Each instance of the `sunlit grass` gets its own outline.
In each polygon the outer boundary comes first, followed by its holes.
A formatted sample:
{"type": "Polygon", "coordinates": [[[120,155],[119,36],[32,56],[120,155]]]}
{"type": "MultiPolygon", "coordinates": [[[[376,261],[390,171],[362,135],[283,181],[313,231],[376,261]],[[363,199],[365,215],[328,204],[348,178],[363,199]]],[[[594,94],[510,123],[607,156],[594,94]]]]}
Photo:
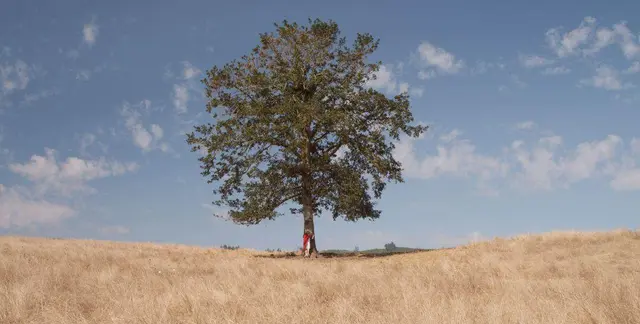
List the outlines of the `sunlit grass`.
{"type": "Polygon", "coordinates": [[[184,246],[5,237],[0,237],[0,324],[25,323],[154,323],[518,323],[640,323],[640,233],[631,230],[606,233],[558,233],[493,240],[453,249],[374,258],[329,258],[322,259],[260,258],[257,251],[206,249],[184,246]]]}

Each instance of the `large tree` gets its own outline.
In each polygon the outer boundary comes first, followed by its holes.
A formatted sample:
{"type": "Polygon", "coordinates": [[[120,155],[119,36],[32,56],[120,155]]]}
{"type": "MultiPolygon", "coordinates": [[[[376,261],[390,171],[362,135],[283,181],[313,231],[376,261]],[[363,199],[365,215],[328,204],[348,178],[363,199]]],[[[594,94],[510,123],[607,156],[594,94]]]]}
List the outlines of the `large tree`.
{"type": "MultiPolygon", "coordinates": [[[[366,85],[373,79],[382,62],[367,62],[368,57],[377,49],[379,41],[368,34],[358,34],[350,47],[334,21],[310,20],[306,26],[284,20],[273,32],[260,34],[260,42],[250,53],[221,67],[213,66],[202,81],[208,101],[205,109],[212,116],[213,122],[195,126],[193,132],[186,136],[192,151],[205,151],[206,155],[200,158],[202,173],[209,183],[216,183],[214,205],[226,207],[229,211],[227,216],[237,224],[251,225],[280,216],[279,207],[288,202],[298,203],[290,212],[303,214],[304,229],[315,233],[314,216],[325,210],[332,212],[334,220],[341,217],[348,221],[379,218],[381,212],[375,208],[373,197],[379,200],[388,181],[403,182],[401,164],[393,158],[394,143],[403,134],[416,138],[428,128],[420,125],[410,125],[413,121],[408,94],[404,92],[390,98],[366,85]]],[[[318,253],[314,238],[311,243],[313,253],[318,253]]]]}

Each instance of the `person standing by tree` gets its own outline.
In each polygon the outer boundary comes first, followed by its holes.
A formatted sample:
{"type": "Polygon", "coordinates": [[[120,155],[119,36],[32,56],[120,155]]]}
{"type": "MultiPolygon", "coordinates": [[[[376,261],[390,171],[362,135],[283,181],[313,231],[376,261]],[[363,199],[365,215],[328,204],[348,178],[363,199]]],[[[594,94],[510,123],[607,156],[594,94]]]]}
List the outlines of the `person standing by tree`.
{"type": "Polygon", "coordinates": [[[315,239],[315,235],[308,229],[307,228],[304,232],[303,237],[303,245],[304,257],[310,257],[311,249],[311,239],[315,239]]]}
{"type": "Polygon", "coordinates": [[[394,143],[404,134],[410,137],[419,137],[428,127],[420,125],[409,125],[414,121],[406,91],[390,98],[370,87],[381,64],[368,62],[368,57],[377,49],[379,41],[368,34],[357,34],[352,46],[348,45],[335,22],[315,19],[303,26],[285,21],[275,25],[275,32],[260,34],[260,43],[248,54],[221,67],[215,66],[206,72],[203,82],[207,99],[206,110],[214,122],[194,126],[194,131],[186,136],[193,152],[207,152],[199,159],[203,176],[218,187],[212,191],[218,197],[212,204],[227,207],[230,219],[237,224],[252,225],[283,215],[277,209],[288,202],[300,206],[289,210],[294,214],[303,213],[303,230],[310,232],[309,251],[317,254],[314,218],[324,210],[330,212],[335,220],[340,217],[348,221],[379,218],[381,214],[372,198],[379,199],[388,181],[403,182],[401,164],[393,157],[394,143]]]}

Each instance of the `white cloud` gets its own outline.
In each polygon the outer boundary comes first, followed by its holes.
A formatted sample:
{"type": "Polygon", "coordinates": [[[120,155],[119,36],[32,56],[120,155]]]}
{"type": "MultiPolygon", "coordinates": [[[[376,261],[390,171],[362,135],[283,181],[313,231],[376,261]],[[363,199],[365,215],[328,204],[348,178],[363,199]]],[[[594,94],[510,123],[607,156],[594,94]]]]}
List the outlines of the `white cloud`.
{"type": "Polygon", "coordinates": [[[519,88],[525,88],[527,85],[527,83],[521,80],[517,75],[513,74],[510,75],[510,80],[519,88]]]}
{"type": "Polygon", "coordinates": [[[79,70],[76,75],[76,79],[82,81],[87,81],[90,79],[91,75],[91,71],[89,70],[79,70]]]}
{"type": "Polygon", "coordinates": [[[365,86],[375,89],[390,95],[396,95],[408,91],[411,96],[419,97],[423,95],[423,89],[412,87],[406,82],[401,82],[397,80],[397,76],[391,65],[381,65],[376,73],[374,73],[375,79],[371,78],[366,82],[365,86]]]}
{"type": "MultiPolygon", "coordinates": [[[[101,154],[106,154],[109,148],[106,144],[98,140],[98,136],[92,133],[87,133],[80,135],[76,136],[79,142],[79,150],[80,156],[85,156],[83,157],[91,156],[97,152],[101,154]],[[91,150],[95,148],[99,149],[97,151],[91,150]],[[94,151],[94,153],[90,152],[94,151]]],[[[104,132],[98,131],[97,134],[104,134],[104,132]]]]}
{"type": "Polygon", "coordinates": [[[632,59],[640,56],[640,45],[638,42],[638,37],[631,32],[625,22],[622,22],[615,25],[613,29],[619,37],[619,46],[623,53],[628,59],[632,59]]]}
{"type": "Polygon", "coordinates": [[[556,75],[567,74],[571,72],[571,70],[563,66],[559,66],[555,67],[549,67],[544,69],[541,73],[544,75],[556,75]]]}
{"type": "Polygon", "coordinates": [[[151,131],[154,136],[154,138],[158,140],[162,138],[163,136],[163,130],[160,126],[156,124],[152,124],[151,127],[151,131]]]}
{"type": "Polygon", "coordinates": [[[24,227],[37,224],[50,224],[59,222],[75,215],[76,211],[69,206],[62,204],[49,202],[40,198],[33,197],[28,193],[22,192],[13,188],[8,188],[0,183],[0,228],[24,227]]]}
{"type": "Polygon", "coordinates": [[[117,176],[138,170],[138,165],[132,162],[126,163],[115,161],[110,161],[104,158],[93,160],[86,160],[75,157],[69,157],[63,162],[58,162],[56,158],[56,151],[45,147],[45,155],[32,155],[29,161],[24,163],[14,163],[9,165],[9,170],[24,177],[36,185],[36,192],[40,194],[52,194],[64,196],[69,196],[74,193],[79,192],[94,192],[93,188],[88,187],[86,183],[93,180],[113,176],[117,176]]]}
{"type": "MultiPolygon", "coordinates": [[[[202,74],[202,71],[187,61],[182,61],[182,70],[178,78],[180,82],[173,84],[172,95],[171,95],[175,112],[182,115],[188,111],[188,104],[191,98],[190,92],[194,87],[193,83],[194,79],[202,74]]],[[[165,72],[164,79],[169,79],[174,77],[174,73],[167,69],[165,72]]]]}
{"type": "Polygon", "coordinates": [[[546,40],[548,45],[555,53],[558,57],[562,58],[579,53],[581,47],[588,43],[590,35],[592,34],[596,20],[591,17],[586,17],[577,28],[563,34],[561,32],[561,28],[555,28],[549,29],[546,33],[546,40]]]}
{"type": "Polygon", "coordinates": [[[540,56],[534,55],[519,55],[519,59],[522,65],[527,68],[532,68],[544,66],[549,65],[554,63],[554,60],[548,59],[540,56]]]}
{"type": "Polygon", "coordinates": [[[424,93],[424,89],[422,88],[411,88],[409,92],[410,95],[414,97],[422,97],[424,93]]]}
{"type": "Polygon", "coordinates": [[[609,66],[603,65],[596,68],[596,74],[592,78],[588,79],[584,79],[580,81],[580,84],[608,90],[620,90],[627,89],[633,86],[629,83],[623,83],[619,75],[618,71],[609,66]]]}
{"type": "Polygon", "coordinates": [[[87,160],[76,157],[69,157],[63,161],[57,161],[55,150],[45,148],[45,155],[32,155],[29,161],[22,163],[12,163],[7,167],[10,171],[25,178],[32,183],[31,187],[14,186],[10,188],[0,183],[0,227],[4,228],[19,227],[56,223],[73,216],[77,214],[77,210],[70,204],[70,200],[79,198],[84,194],[96,193],[96,189],[88,186],[89,182],[108,177],[118,176],[138,170],[137,163],[124,163],[104,158],[87,160]]]}
{"type": "MultiPolygon", "coordinates": [[[[335,159],[339,160],[340,159],[341,159],[350,151],[348,147],[347,146],[343,146],[338,149],[338,150],[335,154],[335,159]]],[[[206,151],[204,152],[205,154],[203,155],[206,155],[206,151]]]]}
{"type": "Polygon", "coordinates": [[[420,44],[417,49],[419,62],[421,66],[426,69],[419,71],[418,76],[421,79],[427,79],[432,77],[437,74],[455,74],[464,68],[465,64],[463,60],[456,59],[455,55],[426,41],[420,44]]]}
{"type": "Polygon", "coordinates": [[[31,93],[25,94],[25,95],[21,104],[26,105],[28,105],[43,99],[59,94],[58,90],[54,88],[55,89],[43,90],[39,91],[35,93],[31,93]]]}
{"type": "MultiPolygon", "coordinates": [[[[16,59],[13,63],[9,62],[0,62],[0,113],[2,113],[2,108],[13,106],[14,102],[10,100],[12,95],[25,90],[31,82],[39,76],[44,75],[44,70],[34,65],[29,65],[20,59],[16,59]]],[[[46,91],[42,91],[37,94],[27,94],[22,101],[21,104],[29,103],[41,98],[50,95],[46,91]]]]}
{"type": "Polygon", "coordinates": [[[483,74],[487,72],[491,69],[497,68],[502,69],[502,65],[483,61],[477,61],[473,67],[471,68],[470,73],[473,75],[479,75],[483,74]]]}
{"type": "Polygon", "coordinates": [[[621,191],[634,190],[640,190],[640,168],[634,168],[636,169],[625,170],[620,172],[616,174],[614,178],[611,180],[610,185],[612,189],[621,191]]]}
{"type": "Polygon", "coordinates": [[[583,54],[589,56],[594,56],[604,49],[612,45],[617,44],[626,58],[631,60],[640,56],[640,42],[638,37],[630,30],[625,21],[614,24],[612,28],[604,27],[596,28],[596,19],[591,17],[585,17],[579,26],[575,29],[567,33],[561,34],[561,28],[553,28],[547,31],[546,36],[546,42],[559,58],[564,58],[573,55],[583,54]]]}
{"type": "Polygon", "coordinates": [[[189,94],[188,89],[186,85],[178,84],[174,84],[173,89],[173,101],[176,112],[180,114],[186,113],[188,109],[187,104],[189,100],[189,94]]]}
{"type": "Polygon", "coordinates": [[[375,79],[373,78],[367,81],[366,85],[375,89],[382,90],[389,92],[393,92],[396,90],[397,84],[394,77],[391,67],[387,67],[386,65],[380,65],[378,71],[374,73],[375,79]]]}
{"type": "Polygon", "coordinates": [[[418,73],[418,78],[422,80],[427,80],[432,79],[438,76],[437,72],[434,70],[420,70],[418,73]]]}
{"type": "Polygon", "coordinates": [[[462,135],[462,131],[458,130],[460,129],[455,129],[450,132],[440,136],[440,140],[444,142],[451,142],[457,138],[461,135],[462,135]]]}
{"type": "Polygon", "coordinates": [[[450,176],[463,178],[474,177],[482,181],[503,177],[508,170],[508,165],[498,158],[478,153],[475,146],[469,140],[462,140],[457,138],[461,132],[455,130],[440,137],[440,143],[436,144],[436,153],[419,158],[417,155],[415,147],[416,139],[404,138],[396,145],[394,152],[394,157],[401,162],[406,176],[421,179],[429,179],[441,176],[450,176]]]}
{"type": "Polygon", "coordinates": [[[604,174],[605,167],[610,167],[617,147],[621,144],[621,139],[617,136],[611,135],[600,141],[578,143],[575,149],[561,157],[558,150],[562,144],[562,137],[556,136],[542,138],[533,147],[526,149],[521,145],[513,145],[510,151],[515,160],[514,171],[515,186],[523,189],[544,190],[549,190],[557,188],[565,188],[576,182],[604,174]]]}
{"type": "Polygon", "coordinates": [[[88,134],[84,134],[81,139],[80,148],[81,153],[83,154],[86,152],[87,148],[91,146],[96,141],[96,137],[94,134],[86,133],[88,134]]]}
{"type": "Polygon", "coordinates": [[[520,122],[515,125],[516,128],[522,130],[528,130],[532,129],[536,127],[536,123],[532,121],[522,121],[524,122],[520,122]]]}
{"type": "Polygon", "coordinates": [[[147,151],[151,149],[152,136],[141,124],[137,123],[132,126],[131,130],[133,138],[134,144],[139,147],[144,151],[147,151]]]}
{"type": "Polygon", "coordinates": [[[4,147],[3,146],[4,136],[3,131],[4,133],[4,130],[0,124],[0,168],[2,168],[4,164],[5,163],[10,160],[12,153],[8,148],[4,147]]]}
{"type": "Polygon", "coordinates": [[[84,25],[83,30],[83,39],[84,43],[92,47],[95,43],[99,32],[99,28],[97,24],[96,25],[93,21],[89,23],[84,25]]]}
{"type": "Polygon", "coordinates": [[[636,61],[632,63],[633,64],[622,73],[626,74],[634,74],[640,72],[640,62],[638,61],[636,61]]]}
{"type": "Polygon", "coordinates": [[[622,139],[616,135],[609,135],[604,139],[599,141],[583,142],[577,145],[572,154],[564,160],[562,165],[565,169],[565,176],[569,182],[575,182],[589,178],[600,173],[608,173],[607,169],[612,166],[611,164],[616,154],[618,147],[622,145],[622,139]],[[597,170],[598,165],[602,166],[601,171],[597,170]]]}
{"type": "MultiPolygon", "coordinates": [[[[470,140],[460,139],[461,131],[455,130],[439,136],[437,142],[430,144],[436,147],[433,153],[419,157],[416,145],[430,142],[404,138],[395,146],[394,157],[402,163],[404,176],[420,179],[430,179],[443,176],[451,176],[463,178],[472,178],[476,180],[476,192],[485,195],[495,196],[499,194],[499,189],[518,189],[522,191],[550,190],[568,188],[573,184],[590,179],[603,178],[611,179],[610,187],[617,190],[625,190],[640,189],[640,168],[636,167],[636,159],[640,158],[640,140],[633,139],[625,151],[622,139],[616,135],[610,135],[601,140],[582,142],[572,148],[564,146],[563,138],[557,135],[541,137],[529,144],[521,140],[514,140],[509,147],[504,147],[499,154],[490,155],[479,153],[470,140]]],[[[524,122],[516,125],[517,128],[529,129],[535,125],[531,122],[524,122]]]]}
{"type": "Polygon", "coordinates": [[[640,139],[634,137],[630,142],[628,154],[624,158],[622,162],[618,164],[618,169],[613,172],[614,176],[610,183],[611,188],[615,190],[640,190],[640,168],[637,163],[640,156],[640,139]]]}
{"type": "Polygon", "coordinates": [[[409,84],[405,82],[403,82],[398,84],[398,91],[401,93],[408,92],[409,90],[409,84]]]}
{"type": "Polygon", "coordinates": [[[636,138],[633,138],[630,143],[631,151],[632,154],[635,155],[640,155],[640,139],[636,138]]]}
{"type": "Polygon", "coordinates": [[[189,62],[184,60],[183,65],[183,77],[185,80],[189,80],[194,78],[200,75],[202,72],[194,66],[189,62]]]}
{"type": "Polygon", "coordinates": [[[144,100],[136,105],[132,105],[127,102],[123,104],[120,114],[125,118],[125,125],[131,133],[133,143],[144,152],[148,152],[155,149],[159,149],[164,152],[168,152],[169,148],[168,144],[159,142],[162,138],[164,132],[160,125],[154,124],[151,125],[149,130],[142,124],[140,110],[149,111],[152,103],[148,100],[144,100]]]}
{"type": "Polygon", "coordinates": [[[8,95],[16,91],[26,89],[26,88],[30,81],[34,70],[22,60],[16,60],[14,64],[8,64],[6,63],[0,64],[0,78],[2,89],[2,95],[8,95]]]}
{"type": "Polygon", "coordinates": [[[75,59],[74,60],[79,58],[80,54],[79,50],[75,49],[71,49],[66,52],[66,56],[71,59],[75,59]]]}
{"type": "Polygon", "coordinates": [[[591,55],[595,54],[599,52],[603,49],[614,43],[616,38],[616,33],[612,30],[608,28],[604,27],[603,28],[599,28],[595,34],[595,41],[590,48],[584,50],[585,55],[591,55]]]}

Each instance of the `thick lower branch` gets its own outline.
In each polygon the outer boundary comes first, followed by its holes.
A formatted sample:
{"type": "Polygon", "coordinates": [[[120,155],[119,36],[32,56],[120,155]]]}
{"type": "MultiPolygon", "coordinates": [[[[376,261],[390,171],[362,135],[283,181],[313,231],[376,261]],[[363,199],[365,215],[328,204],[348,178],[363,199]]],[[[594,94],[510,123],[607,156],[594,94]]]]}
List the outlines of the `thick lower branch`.
{"type": "Polygon", "coordinates": [[[286,202],[293,199],[298,198],[302,195],[300,194],[302,193],[299,192],[286,196],[278,201],[277,204],[274,204],[276,208],[280,206],[286,202]]]}

